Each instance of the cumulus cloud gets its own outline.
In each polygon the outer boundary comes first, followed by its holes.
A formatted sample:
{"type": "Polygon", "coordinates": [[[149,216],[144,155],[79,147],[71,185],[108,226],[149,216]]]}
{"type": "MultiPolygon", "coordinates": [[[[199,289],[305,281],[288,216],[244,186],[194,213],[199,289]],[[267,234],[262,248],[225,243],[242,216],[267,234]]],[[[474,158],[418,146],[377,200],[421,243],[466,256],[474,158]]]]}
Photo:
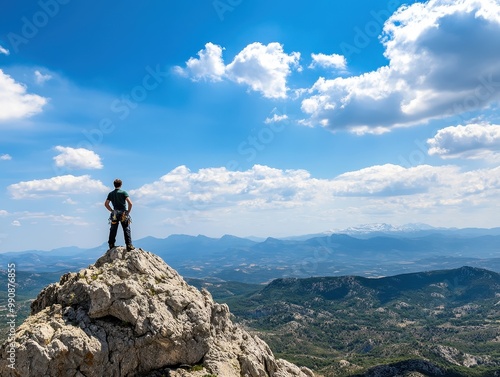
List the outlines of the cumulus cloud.
{"type": "Polygon", "coordinates": [[[38,95],[32,94],[28,94],[25,86],[17,82],[10,76],[6,74],[0,68],[0,107],[2,110],[0,113],[0,122],[2,122],[29,117],[42,111],[43,106],[47,103],[47,99],[38,95]]]}
{"type": "Polygon", "coordinates": [[[41,85],[45,83],[47,81],[53,78],[52,77],[50,74],[43,74],[38,70],[36,70],[34,74],[36,83],[41,85]]]}
{"type": "Polygon", "coordinates": [[[487,203],[493,197],[497,197],[500,193],[500,167],[468,171],[464,171],[460,167],[452,165],[446,166],[439,166],[421,165],[407,168],[391,164],[374,166],[356,171],[345,173],[332,180],[332,193],[336,196],[366,198],[378,198],[383,197],[385,201],[394,198],[399,198],[399,203],[409,208],[423,207],[428,208],[437,208],[441,206],[458,205],[478,205],[487,203]]]}
{"type": "Polygon", "coordinates": [[[338,70],[345,71],[347,67],[347,63],[346,59],[343,55],[335,54],[327,55],[322,53],[316,54],[311,54],[312,62],[308,68],[312,69],[317,67],[321,67],[325,68],[338,70]]]}
{"type": "Polygon", "coordinates": [[[100,181],[92,179],[89,175],[78,176],[68,175],[63,176],[58,176],[47,179],[25,181],[8,186],[7,188],[10,194],[13,199],[40,198],[50,196],[57,196],[74,194],[95,193],[107,192],[107,188],[100,181]]]}
{"type": "Polygon", "coordinates": [[[204,207],[224,207],[234,205],[238,206],[269,207],[284,205],[288,206],[300,202],[309,195],[302,184],[310,179],[309,173],[302,170],[281,170],[255,164],[249,171],[231,171],[224,168],[213,168],[201,169],[197,172],[191,172],[186,166],[180,166],[168,173],[155,182],[145,185],[138,189],[131,192],[135,197],[144,202],[162,202],[187,206],[194,209],[204,207]]]}
{"type": "Polygon", "coordinates": [[[0,161],[7,161],[12,159],[12,157],[8,154],[3,154],[1,155],[0,156],[0,161]]]}
{"type": "Polygon", "coordinates": [[[297,67],[300,57],[300,53],[294,52],[289,55],[285,53],[281,44],[277,43],[271,43],[266,46],[260,43],[252,43],[244,48],[227,67],[228,77],[238,83],[242,83],[250,86],[252,90],[261,92],[265,98],[286,98],[287,94],[287,77],[291,72],[291,67],[297,67]]]}
{"type": "Polygon", "coordinates": [[[16,220],[15,220],[13,221],[12,221],[11,225],[14,226],[18,227],[22,225],[21,224],[20,221],[16,220]]]}
{"type": "Polygon", "coordinates": [[[225,65],[222,56],[223,48],[212,43],[207,43],[204,49],[198,52],[198,58],[190,58],[186,63],[186,68],[175,66],[175,71],[182,75],[197,81],[204,79],[210,81],[219,81],[226,79],[248,86],[254,91],[260,92],[265,98],[286,98],[288,89],[287,84],[287,78],[291,73],[293,68],[300,69],[299,62],[300,54],[296,52],[289,54],[285,53],[281,44],[277,43],[270,43],[266,45],[256,42],[247,46],[235,56],[232,62],[225,65]]]}
{"type": "Polygon", "coordinates": [[[451,158],[480,159],[500,158],[500,125],[484,124],[469,124],[467,125],[452,126],[439,130],[433,138],[427,140],[429,147],[429,154],[439,156],[444,159],[451,158]]]}
{"type": "MultiPolygon", "coordinates": [[[[246,171],[230,171],[225,168],[201,169],[194,173],[184,166],[178,167],[154,182],[143,186],[130,192],[143,205],[158,208],[164,207],[181,211],[196,211],[203,212],[218,208],[231,208],[235,211],[246,211],[250,209],[277,209],[305,207],[310,208],[335,208],[340,200],[351,198],[357,198],[360,207],[380,205],[380,200],[396,200],[401,208],[434,208],[441,205],[455,205],[469,201],[485,203],[487,199],[499,195],[500,183],[500,168],[471,171],[463,171],[457,166],[435,166],[423,165],[407,168],[398,165],[386,164],[345,173],[330,179],[318,179],[313,177],[306,170],[283,170],[257,165],[246,171]]],[[[380,212],[385,210],[383,204],[380,212]]]]}
{"type": "Polygon", "coordinates": [[[8,214],[9,213],[5,210],[0,210],[0,216],[7,216],[8,214]]]}
{"type": "Polygon", "coordinates": [[[84,148],[75,148],[59,146],[55,146],[55,150],[61,153],[53,158],[57,167],[65,167],[71,169],[99,169],[104,168],[99,155],[92,151],[84,148]]]}
{"type": "Polygon", "coordinates": [[[431,0],[425,3],[418,3],[402,7],[391,16],[384,25],[382,41],[389,64],[374,71],[358,76],[328,80],[321,77],[310,89],[308,97],[303,100],[302,109],[309,117],[302,122],[309,125],[321,125],[333,130],[345,129],[358,133],[382,133],[396,127],[420,124],[430,120],[484,108],[496,102],[500,97],[500,39],[495,37],[500,33],[500,3],[492,0],[461,0],[455,1],[431,0]]]}
{"type": "Polygon", "coordinates": [[[450,167],[434,167],[427,165],[423,165],[407,168],[391,164],[374,166],[356,171],[345,173],[337,177],[331,182],[332,192],[334,195],[345,196],[392,196],[407,195],[425,193],[433,188],[442,184],[441,177],[447,177],[451,174],[456,173],[456,168],[450,167]]]}
{"type": "Polygon", "coordinates": [[[195,81],[203,80],[214,81],[221,81],[225,73],[225,66],[222,57],[223,48],[210,42],[205,45],[205,48],[198,52],[198,58],[190,58],[186,63],[186,68],[175,67],[176,72],[195,81]]]}

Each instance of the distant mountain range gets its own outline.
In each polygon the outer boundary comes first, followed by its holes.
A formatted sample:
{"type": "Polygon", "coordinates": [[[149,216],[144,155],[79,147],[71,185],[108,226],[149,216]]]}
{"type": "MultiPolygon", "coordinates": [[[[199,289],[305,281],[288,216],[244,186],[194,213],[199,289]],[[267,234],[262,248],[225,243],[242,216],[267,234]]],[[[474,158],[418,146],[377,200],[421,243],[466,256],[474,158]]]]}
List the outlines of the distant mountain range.
{"type": "Polygon", "coordinates": [[[438,233],[447,235],[468,236],[496,235],[500,235],[500,227],[484,229],[486,228],[455,228],[435,227],[421,223],[410,223],[399,226],[395,226],[384,223],[375,223],[373,224],[366,224],[355,227],[351,227],[341,230],[332,231],[332,233],[340,233],[352,235],[356,235],[367,234],[372,236],[376,233],[383,234],[395,234],[399,233],[416,236],[421,236],[438,233]]]}
{"type": "Polygon", "coordinates": [[[264,287],[254,286],[253,293],[250,286],[196,281],[191,283],[209,290],[221,301],[227,303],[238,321],[257,331],[278,355],[311,368],[325,376],[447,376],[451,377],[496,376],[500,368],[499,339],[500,274],[483,269],[462,267],[457,269],[405,274],[375,279],[356,276],[318,277],[303,279],[291,278],[277,279],[264,287]]]}
{"type": "Polygon", "coordinates": [[[424,236],[434,234],[454,235],[462,237],[489,235],[500,235],[500,227],[492,228],[457,228],[435,227],[422,223],[410,223],[398,226],[385,223],[370,223],[351,227],[334,229],[320,233],[288,237],[285,239],[305,239],[335,234],[345,234],[360,238],[367,237],[382,236],[384,235],[395,236],[399,235],[404,236],[424,236]]]}
{"type": "MultiPolygon", "coordinates": [[[[185,277],[254,283],[262,283],[284,277],[298,277],[354,275],[375,277],[430,270],[456,268],[466,265],[500,271],[500,228],[487,229],[471,228],[463,229],[435,228],[422,224],[412,224],[396,227],[386,224],[372,224],[353,228],[345,229],[340,232],[328,232],[317,235],[307,235],[282,239],[272,238],[257,240],[226,235],[220,238],[212,238],[204,236],[174,235],[164,238],[148,237],[134,241],[136,246],[156,253],[185,277]]],[[[71,247],[61,248],[50,251],[31,251],[0,254],[0,269],[12,262],[16,263],[18,271],[45,272],[61,272],[74,271],[87,266],[106,251],[108,247],[104,244],[90,249],[71,247]]]]}

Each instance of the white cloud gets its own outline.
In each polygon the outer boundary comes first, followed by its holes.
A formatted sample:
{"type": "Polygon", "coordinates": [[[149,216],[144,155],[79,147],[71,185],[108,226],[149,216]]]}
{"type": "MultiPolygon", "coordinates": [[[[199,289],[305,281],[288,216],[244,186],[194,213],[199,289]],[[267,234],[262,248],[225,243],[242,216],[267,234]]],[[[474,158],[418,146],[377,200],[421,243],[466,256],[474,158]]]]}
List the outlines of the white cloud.
{"type": "Polygon", "coordinates": [[[443,158],[490,159],[498,159],[500,156],[500,125],[482,124],[469,124],[464,126],[460,125],[456,126],[447,127],[438,131],[436,135],[432,138],[427,140],[430,155],[437,155],[443,158]]]}
{"type": "Polygon", "coordinates": [[[358,76],[328,80],[320,78],[311,89],[309,97],[303,100],[302,109],[309,117],[303,121],[309,125],[322,125],[332,130],[345,129],[359,133],[379,133],[387,131],[394,127],[416,125],[430,120],[484,108],[497,102],[500,97],[500,39],[496,37],[500,32],[500,3],[492,0],[461,0],[455,1],[431,0],[425,3],[418,3],[400,8],[385,23],[382,41],[389,64],[374,71],[358,76]]]}
{"type": "Polygon", "coordinates": [[[63,203],[72,205],[76,205],[78,203],[70,198],[68,198],[64,200],[63,203]]]}
{"type": "Polygon", "coordinates": [[[10,53],[10,51],[2,46],[0,44],[0,54],[9,55],[10,53]]]}
{"type": "Polygon", "coordinates": [[[8,214],[9,213],[5,210],[0,210],[0,216],[7,216],[8,214]]]}
{"type": "Polygon", "coordinates": [[[334,69],[342,71],[345,71],[347,67],[347,63],[346,59],[343,55],[335,54],[327,55],[322,53],[316,54],[311,54],[312,62],[308,67],[312,69],[318,66],[320,67],[334,69]]]}
{"type": "Polygon", "coordinates": [[[374,166],[356,171],[343,174],[331,181],[332,193],[337,196],[367,198],[389,200],[399,197],[398,202],[408,208],[417,208],[422,207],[434,209],[450,205],[466,207],[470,205],[486,205],[492,197],[496,198],[500,193],[500,167],[468,171],[464,171],[456,166],[437,166],[422,165],[406,168],[397,165],[387,164],[379,166],[374,166]]]}
{"type": "Polygon", "coordinates": [[[15,220],[13,221],[12,221],[11,225],[14,226],[18,227],[22,225],[21,224],[20,221],[16,220],[15,220]]]}
{"type": "Polygon", "coordinates": [[[153,183],[145,185],[138,189],[130,192],[138,199],[145,203],[160,202],[177,204],[178,208],[197,209],[208,207],[246,206],[259,207],[289,206],[300,202],[310,194],[302,186],[305,181],[309,181],[309,173],[302,170],[281,170],[259,165],[255,165],[252,169],[243,172],[237,171],[230,171],[225,168],[213,168],[201,169],[197,172],[191,172],[186,166],[179,166],[153,183]]]}
{"type": "Polygon", "coordinates": [[[274,113],[272,117],[267,117],[264,121],[265,124],[268,124],[280,122],[288,120],[288,116],[285,114],[278,114],[274,113]]]}
{"type": "Polygon", "coordinates": [[[325,209],[336,206],[337,201],[355,197],[361,200],[360,206],[377,204],[382,200],[399,200],[401,207],[426,207],[463,203],[470,200],[485,203],[486,198],[500,194],[500,168],[471,171],[463,171],[457,166],[435,166],[423,165],[407,168],[396,165],[387,164],[345,173],[331,179],[315,179],[306,170],[283,170],[257,165],[246,171],[230,171],[225,168],[201,169],[197,172],[191,172],[186,166],[180,166],[162,177],[157,181],[130,192],[143,205],[158,208],[166,207],[180,211],[209,211],[216,208],[232,208],[236,211],[245,211],[251,209],[272,209],[302,207],[317,207],[325,209]]]}
{"type": "Polygon", "coordinates": [[[237,54],[230,64],[225,65],[222,58],[223,47],[208,42],[204,49],[198,52],[199,58],[190,58],[186,63],[186,68],[174,67],[177,73],[195,80],[221,81],[223,79],[228,79],[240,84],[248,85],[254,91],[260,92],[265,98],[287,98],[287,77],[291,74],[292,68],[299,69],[300,54],[296,52],[289,54],[285,53],[281,44],[277,43],[270,43],[266,45],[256,42],[247,46],[237,54]]]}
{"type": "Polygon", "coordinates": [[[0,122],[8,121],[28,117],[38,113],[42,111],[43,106],[47,103],[47,99],[38,95],[32,94],[28,94],[25,86],[15,81],[13,78],[6,74],[0,68],[0,122]]]}
{"type": "Polygon", "coordinates": [[[73,194],[81,195],[87,193],[99,193],[107,191],[107,189],[100,181],[91,179],[89,175],[79,176],[65,175],[47,179],[27,181],[22,182],[8,186],[7,188],[12,198],[16,199],[33,198],[40,198],[48,196],[57,196],[73,194]]]}
{"type": "Polygon", "coordinates": [[[0,161],[5,161],[12,160],[12,157],[8,154],[3,154],[1,155],[0,156],[0,161]]]}
{"type": "Polygon", "coordinates": [[[89,225],[89,223],[83,219],[79,217],[63,215],[49,215],[48,218],[53,221],[53,222],[67,225],[84,226],[89,225]]]}
{"type": "Polygon", "coordinates": [[[79,217],[72,216],[68,216],[63,214],[59,215],[55,215],[43,213],[26,212],[19,215],[19,219],[24,220],[30,220],[30,223],[38,223],[39,220],[48,221],[52,224],[74,225],[79,226],[83,226],[90,225],[86,221],[79,217]]]}
{"type": "Polygon", "coordinates": [[[36,83],[41,85],[52,78],[53,77],[49,74],[43,74],[38,70],[36,70],[34,74],[35,74],[35,79],[36,83]]]}
{"type": "Polygon", "coordinates": [[[276,43],[271,43],[266,46],[260,43],[256,42],[245,47],[234,59],[227,67],[227,73],[229,78],[238,83],[250,86],[252,90],[261,92],[265,98],[286,98],[287,94],[287,78],[291,72],[291,67],[297,67],[300,57],[300,53],[294,52],[289,55],[284,52],[282,44],[276,43]]]}
{"type": "Polygon", "coordinates": [[[186,68],[175,67],[175,71],[183,76],[187,76],[196,81],[200,80],[217,81],[221,81],[225,73],[225,66],[222,57],[222,48],[219,46],[209,42],[205,45],[205,49],[199,51],[198,54],[199,58],[190,58],[186,63],[186,68]]]}
{"type": "Polygon", "coordinates": [[[345,196],[392,196],[407,195],[425,193],[431,189],[447,182],[442,181],[440,177],[446,177],[457,172],[455,167],[435,167],[424,165],[409,168],[405,168],[397,165],[388,164],[380,166],[374,166],[356,171],[345,173],[339,176],[332,181],[332,190],[334,195],[345,196]]]}
{"type": "Polygon", "coordinates": [[[75,148],[59,146],[55,146],[55,150],[62,153],[54,157],[55,164],[59,167],[65,167],[71,169],[99,169],[103,168],[103,166],[99,155],[92,151],[84,148],[75,148]]]}
{"type": "Polygon", "coordinates": [[[151,219],[149,229],[159,235],[167,231],[194,234],[221,234],[279,236],[311,232],[334,227],[343,227],[371,222],[407,223],[409,219],[438,226],[483,226],[492,227],[498,221],[497,209],[490,204],[500,201],[500,167],[467,171],[453,165],[436,167],[424,165],[407,168],[400,166],[388,164],[368,167],[329,178],[315,178],[307,170],[287,170],[258,165],[244,171],[230,171],[225,168],[210,168],[193,171],[184,166],[179,166],[157,180],[129,192],[135,202],[151,219]]]}

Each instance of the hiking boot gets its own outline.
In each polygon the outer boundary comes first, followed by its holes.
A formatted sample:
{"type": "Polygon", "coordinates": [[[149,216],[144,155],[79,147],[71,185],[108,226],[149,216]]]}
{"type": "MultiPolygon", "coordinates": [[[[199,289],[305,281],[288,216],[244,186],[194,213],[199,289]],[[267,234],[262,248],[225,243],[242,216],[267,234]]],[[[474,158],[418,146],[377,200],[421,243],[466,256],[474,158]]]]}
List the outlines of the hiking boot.
{"type": "Polygon", "coordinates": [[[136,249],[135,248],[132,244],[131,244],[126,246],[128,252],[129,251],[136,249]]]}

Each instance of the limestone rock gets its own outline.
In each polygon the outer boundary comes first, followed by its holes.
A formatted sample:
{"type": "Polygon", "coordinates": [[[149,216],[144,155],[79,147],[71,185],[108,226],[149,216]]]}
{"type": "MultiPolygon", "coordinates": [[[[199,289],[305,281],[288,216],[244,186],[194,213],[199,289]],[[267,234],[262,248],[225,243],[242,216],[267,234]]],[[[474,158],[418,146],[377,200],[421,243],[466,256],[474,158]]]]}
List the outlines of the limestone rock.
{"type": "Polygon", "coordinates": [[[447,346],[441,345],[437,345],[432,349],[434,353],[444,359],[449,363],[470,368],[475,367],[480,365],[489,366],[498,366],[496,363],[492,362],[491,357],[487,356],[477,356],[462,352],[455,348],[447,346]]]}
{"type": "Polygon", "coordinates": [[[17,329],[15,370],[8,367],[6,343],[1,347],[0,375],[6,377],[154,377],[158,376],[193,377],[210,374],[220,377],[314,377],[308,368],[300,368],[284,360],[277,360],[264,342],[232,323],[227,305],[215,303],[207,290],[200,291],[186,283],[180,275],[157,256],[140,248],[127,253],[125,248],[117,247],[107,252],[92,265],[76,273],[69,273],[62,276],[59,283],[54,283],[43,289],[32,304],[30,317],[17,329]]]}

